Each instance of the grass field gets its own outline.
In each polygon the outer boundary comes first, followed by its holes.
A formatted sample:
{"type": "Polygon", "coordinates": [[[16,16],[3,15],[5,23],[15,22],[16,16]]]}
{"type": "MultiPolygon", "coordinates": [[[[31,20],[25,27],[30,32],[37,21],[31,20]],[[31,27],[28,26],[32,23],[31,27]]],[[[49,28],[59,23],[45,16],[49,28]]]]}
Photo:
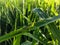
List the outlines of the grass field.
{"type": "Polygon", "coordinates": [[[60,45],[60,0],[0,0],[0,45],[60,45]]]}

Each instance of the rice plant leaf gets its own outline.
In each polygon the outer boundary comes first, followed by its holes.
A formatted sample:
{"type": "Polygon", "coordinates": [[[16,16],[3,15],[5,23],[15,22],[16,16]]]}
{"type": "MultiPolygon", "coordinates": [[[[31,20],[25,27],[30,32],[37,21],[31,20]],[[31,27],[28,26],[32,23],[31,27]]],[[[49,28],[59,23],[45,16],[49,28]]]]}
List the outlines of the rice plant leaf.
{"type": "Polygon", "coordinates": [[[53,22],[55,22],[55,21],[60,19],[60,15],[58,16],[56,16],[45,19],[41,21],[36,22],[35,26],[40,26],[40,27],[44,26],[53,22]]]}
{"type": "Polygon", "coordinates": [[[45,15],[44,11],[40,10],[42,9],[36,8],[31,11],[34,13],[38,13],[38,16],[43,19],[45,19],[46,15],[45,15]]]}
{"type": "MultiPolygon", "coordinates": [[[[31,34],[30,33],[25,33],[22,31],[22,33],[20,33],[21,32],[21,29],[20,30],[13,31],[9,33],[2,36],[0,36],[0,43],[11,38],[15,37],[15,36],[24,35],[33,38],[34,40],[39,41],[39,40],[35,38],[35,37],[31,34]]],[[[24,30],[24,29],[23,30],[24,30]]]]}
{"type": "MultiPolygon", "coordinates": [[[[60,15],[58,15],[58,17],[54,17],[54,19],[51,20],[49,20],[50,22],[46,21],[46,24],[48,24],[48,26],[53,36],[53,39],[56,40],[56,39],[58,40],[58,45],[60,45],[59,41],[60,42],[60,30],[59,29],[57,29],[56,25],[54,23],[51,22],[56,21],[56,19],[58,19],[59,18],[60,19],[60,15]],[[49,22],[50,24],[48,24],[49,22]],[[59,37],[58,37],[59,36],[59,37]]],[[[33,10],[39,14],[40,17],[44,19],[46,19],[50,17],[42,11],[40,11],[40,9],[37,9],[33,10]],[[35,10],[37,10],[37,11],[35,11],[35,10]],[[43,15],[41,16],[41,15],[43,15]],[[42,17],[42,16],[44,16],[42,17]],[[41,13],[40,12],[41,12],[41,13]]],[[[45,25],[44,23],[42,26],[45,25]]],[[[41,24],[40,24],[41,25],[41,24]]]]}

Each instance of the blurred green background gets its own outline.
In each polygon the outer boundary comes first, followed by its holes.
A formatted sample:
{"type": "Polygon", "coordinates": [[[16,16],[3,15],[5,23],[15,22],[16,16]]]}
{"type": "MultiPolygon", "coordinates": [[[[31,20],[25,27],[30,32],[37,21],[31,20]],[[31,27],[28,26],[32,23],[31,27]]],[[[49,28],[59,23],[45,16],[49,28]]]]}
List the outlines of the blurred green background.
{"type": "Polygon", "coordinates": [[[0,45],[60,45],[60,0],[0,0],[0,45]]]}

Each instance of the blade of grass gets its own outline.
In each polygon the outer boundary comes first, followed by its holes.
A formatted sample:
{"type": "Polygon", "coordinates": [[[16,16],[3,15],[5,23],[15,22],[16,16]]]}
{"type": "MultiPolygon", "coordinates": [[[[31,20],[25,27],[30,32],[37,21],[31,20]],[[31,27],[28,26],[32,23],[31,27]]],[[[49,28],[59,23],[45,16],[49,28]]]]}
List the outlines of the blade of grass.
{"type": "MultiPolygon", "coordinates": [[[[56,40],[57,38],[58,42],[60,42],[60,39],[59,38],[60,38],[60,35],[59,34],[60,34],[60,31],[57,28],[54,23],[48,24],[48,27],[50,28],[51,33],[52,33],[53,37],[54,40],[56,40]],[[59,37],[58,37],[59,36],[59,37]]],[[[40,11],[40,9],[36,9],[34,11],[37,12],[41,18],[44,18],[45,19],[49,17],[47,14],[45,15],[45,13],[43,11],[40,11]],[[43,15],[41,16],[41,15],[43,15]],[[44,16],[42,17],[42,16],[44,16]],[[41,12],[41,13],[40,12],[41,12]]],[[[60,18],[60,15],[57,16],[60,18]]],[[[60,43],[59,44],[60,45],[60,43]]]]}

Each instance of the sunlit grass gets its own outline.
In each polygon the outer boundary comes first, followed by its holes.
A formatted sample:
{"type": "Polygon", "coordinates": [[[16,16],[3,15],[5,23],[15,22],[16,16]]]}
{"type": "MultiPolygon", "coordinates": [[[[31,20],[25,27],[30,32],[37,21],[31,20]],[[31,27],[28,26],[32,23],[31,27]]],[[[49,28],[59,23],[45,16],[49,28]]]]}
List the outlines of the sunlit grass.
{"type": "Polygon", "coordinates": [[[59,41],[60,43],[60,2],[59,4],[60,0],[56,1],[58,0],[0,0],[0,45],[60,45],[59,41]]]}

